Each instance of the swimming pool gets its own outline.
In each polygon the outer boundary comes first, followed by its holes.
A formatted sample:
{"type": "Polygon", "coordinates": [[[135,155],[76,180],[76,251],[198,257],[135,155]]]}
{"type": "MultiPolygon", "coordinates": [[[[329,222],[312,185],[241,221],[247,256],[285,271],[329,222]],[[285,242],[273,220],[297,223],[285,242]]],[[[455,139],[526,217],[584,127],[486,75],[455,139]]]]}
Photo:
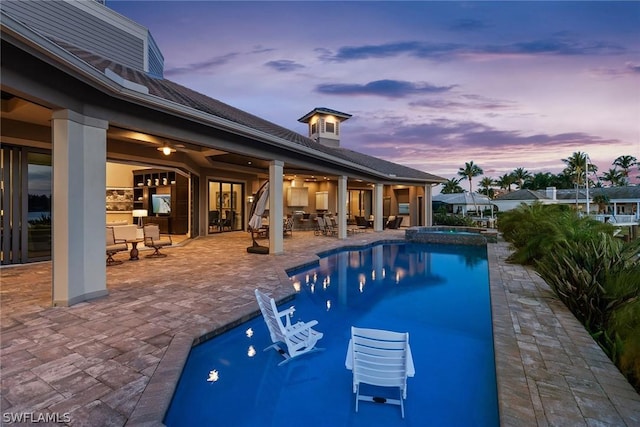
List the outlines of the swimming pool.
{"type": "Polygon", "coordinates": [[[197,425],[218,426],[425,426],[499,426],[489,294],[486,247],[402,243],[376,245],[359,250],[341,251],[323,257],[317,265],[290,272],[292,284],[298,290],[295,299],[281,306],[296,306],[296,320],[318,320],[317,330],[325,334],[319,345],[326,351],[305,355],[281,366],[276,365],[283,359],[274,351],[261,351],[271,343],[261,316],[192,349],[164,422],[169,426],[197,425]],[[416,372],[415,377],[409,379],[404,421],[397,406],[361,403],[359,412],[355,414],[350,372],[344,366],[351,325],[409,332],[416,372]]]}

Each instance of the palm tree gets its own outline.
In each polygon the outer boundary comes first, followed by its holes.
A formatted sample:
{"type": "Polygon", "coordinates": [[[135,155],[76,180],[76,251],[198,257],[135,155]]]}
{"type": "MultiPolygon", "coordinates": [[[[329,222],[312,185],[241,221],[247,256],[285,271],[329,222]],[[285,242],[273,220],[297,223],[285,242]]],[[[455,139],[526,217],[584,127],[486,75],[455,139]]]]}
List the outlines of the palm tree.
{"type": "Polygon", "coordinates": [[[574,185],[572,176],[566,169],[554,176],[554,186],[559,189],[571,189],[574,185]]]}
{"type": "Polygon", "coordinates": [[[441,193],[444,194],[461,193],[464,191],[460,185],[459,186],[461,179],[459,179],[451,178],[442,183],[441,184],[443,188],[442,187],[441,193]]]}
{"type": "Polygon", "coordinates": [[[505,174],[501,176],[496,180],[496,185],[497,185],[502,189],[508,190],[508,192],[511,192],[511,185],[515,183],[515,180],[512,174],[505,174]]]}
{"type": "Polygon", "coordinates": [[[611,168],[602,175],[601,179],[608,182],[613,186],[617,186],[626,185],[625,183],[626,181],[623,175],[623,173],[616,168],[611,168]]]}
{"type": "Polygon", "coordinates": [[[589,158],[587,154],[582,152],[574,152],[570,157],[561,160],[567,165],[563,173],[572,176],[576,191],[576,209],[578,205],[579,191],[579,187],[585,184],[588,172],[597,172],[597,167],[589,162],[589,158]]]}
{"type": "Polygon", "coordinates": [[[629,169],[634,165],[638,164],[636,157],[629,155],[623,155],[616,158],[612,164],[615,166],[619,166],[622,170],[622,173],[626,181],[624,185],[628,185],[629,169]]]}
{"type": "Polygon", "coordinates": [[[530,172],[523,168],[516,168],[512,173],[512,175],[514,179],[518,184],[518,188],[521,189],[523,188],[523,184],[528,181],[532,178],[532,176],[530,172]]]}
{"type": "Polygon", "coordinates": [[[567,166],[563,172],[573,176],[574,185],[575,184],[579,186],[585,184],[585,180],[587,173],[593,173],[597,172],[597,166],[591,163],[587,154],[582,152],[575,152],[569,157],[562,160],[567,166]]]}
{"type": "Polygon", "coordinates": [[[531,178],[523,184],[523,188],[528,188],[534,190],[546,189],[548,187],[556,186],[556,180],[553,174],[549,172],[538,172],[531,176],[531,178]]]}
{"type": "Polygon", "coordinates": [[[480,182],[479,185],[481,189],[477,191],[479,192],[478,193],[486,195],[490,198],[493,198],[494,194],[494,191],[492,187],[495,185],[495,181],[490,177],[483,177],[480,182]]]}
{"type": "Polygon", "coordinates": [[[472,178],[483,174],[483,170],[479,166],[475,165],[473,161],[465,162],[465,168],[459,168],[458,175],[468,179],[469,183],[469,192],[472,193],[472,178]]]}

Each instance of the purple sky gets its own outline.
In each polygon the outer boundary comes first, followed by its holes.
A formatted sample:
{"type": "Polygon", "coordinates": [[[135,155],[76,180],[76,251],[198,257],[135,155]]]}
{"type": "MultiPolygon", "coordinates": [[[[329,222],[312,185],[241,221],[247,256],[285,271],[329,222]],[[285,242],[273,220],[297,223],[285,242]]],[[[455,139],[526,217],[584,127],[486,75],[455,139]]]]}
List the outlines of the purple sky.
{"type": "Polygon", "coordinates": [[[465,162],[474,161],[493,179],[520,166],[533,173],[543,171],[560,172],[565,165],[560,161],[576,151],[586,151],[602,175],[618,155],[632,155],[640,159],[640,2],[309,2],[129,1],[107,0],[107,6],[149,28],[165,57],[165,77],[236,107],[306,135],[308,129],[296,120],[316,107],[326,107],[354,115],[341,128],[342,146],[452,179],[465,162]]]}

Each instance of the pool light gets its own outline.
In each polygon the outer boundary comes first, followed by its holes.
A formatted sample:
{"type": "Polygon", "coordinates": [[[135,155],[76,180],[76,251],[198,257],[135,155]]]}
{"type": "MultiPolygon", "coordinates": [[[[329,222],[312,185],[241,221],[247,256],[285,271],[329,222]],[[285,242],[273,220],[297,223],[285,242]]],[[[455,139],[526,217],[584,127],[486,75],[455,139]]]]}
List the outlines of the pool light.
{"type": "Polygon", "coordinates": [[[218,381],[219,377],[218,371],[216,370],[211,370],[209,373],[209,378],[206,380],[209,382],[214,382],[218,381]]]}

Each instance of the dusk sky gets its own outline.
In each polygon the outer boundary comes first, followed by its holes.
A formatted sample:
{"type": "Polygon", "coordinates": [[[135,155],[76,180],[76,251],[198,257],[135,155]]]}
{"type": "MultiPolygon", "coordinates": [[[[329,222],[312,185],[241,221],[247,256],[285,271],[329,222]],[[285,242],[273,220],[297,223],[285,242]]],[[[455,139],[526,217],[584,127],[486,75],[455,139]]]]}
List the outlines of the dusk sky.
{"type": "MultiPolygon", "coordinates": [[[[305,135],[308,128],[296,120],[316,107],[326,107],[354,115],[341,128],[342,146],[448,178],[454,177],[465,162],[472,161],[484,169],[484,176],[495,178],[520,166],[532,172],[560,172],[564,166],[561,160],[576,151],[587,152],[601,174],[612,168],[611,162],[620,155],[632,155],[640,159],[640,2],[429,2],[363,2],[127,1],[107,0],[107,6],[149,28],[165,57],[165,77],[226,103],[305,135]]],[[[640,175],[636,167],[631,176],[640,175]]]]}

